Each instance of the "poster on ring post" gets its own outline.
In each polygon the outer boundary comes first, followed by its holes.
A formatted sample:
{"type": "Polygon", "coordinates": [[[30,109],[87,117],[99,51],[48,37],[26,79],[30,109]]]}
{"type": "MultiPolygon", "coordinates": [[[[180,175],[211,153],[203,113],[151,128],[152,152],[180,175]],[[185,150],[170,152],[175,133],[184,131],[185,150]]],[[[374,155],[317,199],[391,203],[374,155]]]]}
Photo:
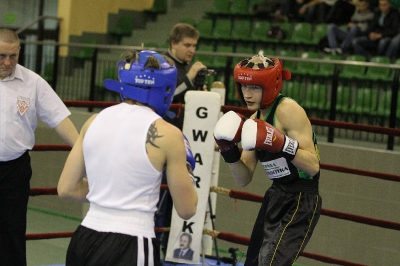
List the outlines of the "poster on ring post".
{"type": "Polygon", "coordinates": [[[196,181],[196,191],[198,195],[198,202],[196,214],[190,220],[184,220],[179,217],[174,207],[173,209],[166,256],[165,260],[167,261],[185,264],[196,264],[200,263],[200,257],[202,253],[202,239],[209,196],[213,164],[214,151],[215,143],[213,135],[214,127],[218,120],[221,107],[221,97],[218,93],[205,91],[188,91],[185,95],[185,104],[183,132],[189,141],[196,163],[194,174],[196,181]]]}

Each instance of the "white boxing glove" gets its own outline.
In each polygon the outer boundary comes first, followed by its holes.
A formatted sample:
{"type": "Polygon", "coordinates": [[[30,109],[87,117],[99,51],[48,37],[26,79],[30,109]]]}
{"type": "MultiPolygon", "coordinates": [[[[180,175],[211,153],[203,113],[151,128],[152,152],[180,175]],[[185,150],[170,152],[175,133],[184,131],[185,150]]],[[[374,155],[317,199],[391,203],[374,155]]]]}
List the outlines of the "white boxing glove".
{"type": "Polygon", "coordinates": [[[236,144],[241,141],[241,136],[242,128],[243,124],[246,119],[242,114],[235,113],[234,111],[229,111],[222,116],[218,121],[214,129],[214,138],[216,142],[219,147],[220,152],[225,161],[229,163],[233,163],[237,162],[240,158],[240,152],[236,144]]]}

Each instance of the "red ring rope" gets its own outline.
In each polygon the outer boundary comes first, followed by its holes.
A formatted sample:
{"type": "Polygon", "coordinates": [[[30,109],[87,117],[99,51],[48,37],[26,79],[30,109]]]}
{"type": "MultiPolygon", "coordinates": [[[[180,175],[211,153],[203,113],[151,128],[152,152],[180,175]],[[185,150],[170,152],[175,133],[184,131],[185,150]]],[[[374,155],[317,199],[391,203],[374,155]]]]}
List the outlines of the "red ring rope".
{"type": "MultiPolygon", "coordinates": [[[[393,136],[400,136],[400,129],[391,128],[375,126],[357,124],[346,122],[326,120],[322,119],[314,118],[309,118],[310,122],[314,125],[320,126],[324,126],[334,128],[349,129],[357,131],[361,131],[375,133],[385,134],[393,136]]],[[[64,104],[69,107],[94,107],[103,108],[118,104],[118,102],[87,101],[64,101],[64,104]]],[[[224,113],[231,110],[236,112],[241,113],[247,117],[250,117],[254,112],[242,107],[234,106],[221,106],[221,111],[224,113]]],[[[179,113],[185,106],[181,104],[171,104],[171,109],[179,109],[179,113]]]]}

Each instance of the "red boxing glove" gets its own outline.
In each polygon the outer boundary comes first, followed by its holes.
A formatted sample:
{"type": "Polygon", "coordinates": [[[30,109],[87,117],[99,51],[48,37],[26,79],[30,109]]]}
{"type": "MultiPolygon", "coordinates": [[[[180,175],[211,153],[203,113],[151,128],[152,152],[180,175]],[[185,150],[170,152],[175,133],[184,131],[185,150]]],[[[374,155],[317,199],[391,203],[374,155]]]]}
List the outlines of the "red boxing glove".
{"type": "Polygon", "coordinates": [[[214,130],[214,138],[219,148],[220,152],[224,159],[228,163],[233,163],[237,162],[240,158],[240,152],[236,144],[241,141],[241,137],[242,127],[246,118],[241,114],[236,113],[232,111],[229,111],[220,118],[217,123],[214,130]]]}
{"type": "Polygon", "coordinates": [[[262,120],[258,119],[250,120],[249,118],[244,124],[242,130],[242,149],[247,150],[259,149],[268,151],[272,153],[280,153],[285,158],[291,162],[294,158],[298,149],[298,142],[283,134],[280,131],[270,124],[262,120]]]}

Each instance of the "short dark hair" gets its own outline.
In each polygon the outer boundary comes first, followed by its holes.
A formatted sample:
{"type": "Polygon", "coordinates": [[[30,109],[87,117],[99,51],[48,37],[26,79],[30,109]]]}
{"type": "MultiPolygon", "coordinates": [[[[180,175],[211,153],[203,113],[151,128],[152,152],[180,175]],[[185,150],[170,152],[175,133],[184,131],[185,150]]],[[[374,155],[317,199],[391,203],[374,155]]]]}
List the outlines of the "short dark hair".
{"type": "Polygon", "coordinates": [[[169,38],[169,42],[171,45],[171,42],[178,43],[184,39],[185,38],[189,38],[198,39],[199,37],[199,32],[196,28],[189,24],[185,23],[177,23],[173,28],[170,34],[169,38]]]}

